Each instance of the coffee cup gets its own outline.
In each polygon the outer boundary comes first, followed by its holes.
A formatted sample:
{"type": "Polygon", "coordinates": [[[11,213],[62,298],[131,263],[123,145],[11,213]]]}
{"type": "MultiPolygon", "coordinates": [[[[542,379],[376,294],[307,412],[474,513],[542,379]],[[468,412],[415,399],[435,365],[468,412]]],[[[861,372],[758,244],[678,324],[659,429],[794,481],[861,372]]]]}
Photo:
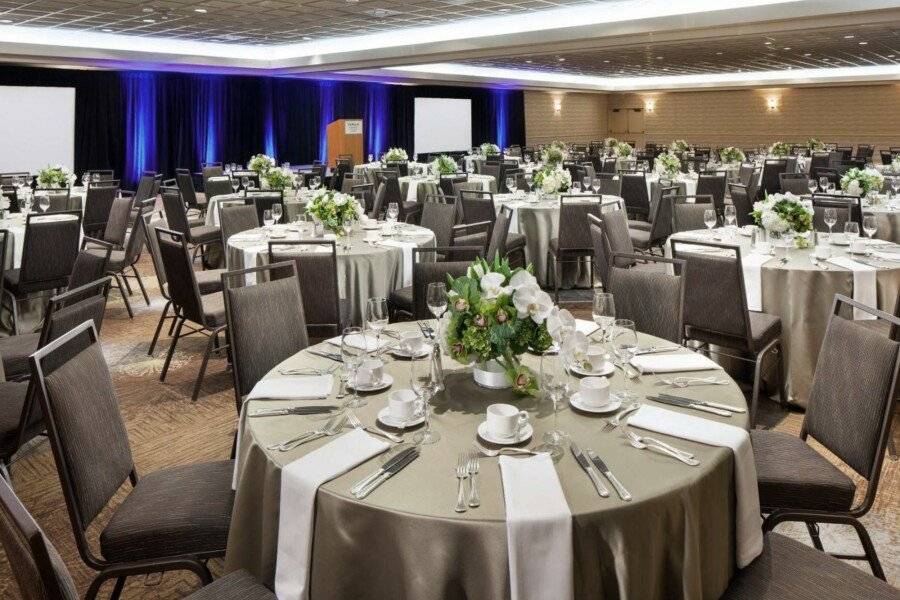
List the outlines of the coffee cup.
{"type": "Polygon", "coordinates": [[[357,372],[356,383],[359,385],[369,386],[378,384],[382,381],[383,375],[383,361],[376,359],[367,359],[362,362],[357,372]]]}
{"type": "Polygon", "coordinates": [[[755,248],[756,252],[763,254],[768,254],[772,251],[772,246],[770,242],[766,241],[757,241],[755,248]]]}
{"type": "Polygon", "coordinates": [[[585,360],[589,365],[591,370],[596,372],[602,368],[607,359],[607,353],[601,345],[590,345],[585,353],[585,360]]]}
{"type": "Polygon", "coordinates": [[[388,413],[392,419],[399,421],[405,421],[411,419],[416,412],[418,398],[413,390],[407,389],[400,389],[389,392],[388,399],[388,413]]]}
{"type": "Polygon", "coordinates": [[[498,403],[488,406],[486,413],[486,417],[488,428],[491,434],[503,438],[510,438],[515,436],[528,421],[528,412],[518,410],[514,405],[498,403]]]}
{"type": "Polygon", "coordinates": [[[585,377],[580,382],[580,395],[583,402],[587,405],[593,407],[602,407],[610,403],[610,396],[609,383],[607,379],[602,377],[585,377]]]}
{"type": "Polygon", "coordinates": [[[861,254],[866,252],[866,244],[865,240],[860,239],[856,239],[850,242],[850,251],[853,253],[861,254]]]}
{"type": "Polygon", "coordinates": [[[818,258],[823,259],[827,259],[831,257],[831,250],[830,246],[824,244],[820,244],[815,247],[814,251],[814,255],[818,258]]]}

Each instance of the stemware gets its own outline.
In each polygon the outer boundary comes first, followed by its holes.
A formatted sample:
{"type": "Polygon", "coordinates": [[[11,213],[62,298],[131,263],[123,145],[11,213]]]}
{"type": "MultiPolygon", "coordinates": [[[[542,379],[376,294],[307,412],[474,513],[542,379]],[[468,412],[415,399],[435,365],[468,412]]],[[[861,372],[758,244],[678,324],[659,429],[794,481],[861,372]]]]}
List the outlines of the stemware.
{"type": "Polygon", "coordinates": [[[717,217],[716,213],[714,209],[705,209],[703,217],[704,223],[710,231],[716,226],[717,222],[717,217]]]}
{"type": "Polygon", "coordinates": [[[823,221],[828,228],[829,229],[828,238],[830,241],[832,238],[832,230],[833,226],[837,223],[837,212],[836,208],[825,208],[824,211],[823,221]]]}
{"type": "Polygon", "coordinates": [[[890,179],[890,183],[891,189],[895,198],[900,190],[900,176],[896,176],[890,179]]]}
{"type": "Polygon", "coordinates": [[[829,183],[829,179],[825,176],[821,176],[818,181],[819,185],[820,188],[822,192],[827,192],[829,183]]]}
{"type": "Polygon", "coordinates": [[[815,192],[819,185],[816,181],[815,179],[809,179],[808,182],[808,186],[807,186],[811,194],[815,193],[815,192]]]}
{"type": "Polygon", "coordinates": [[[506,186],[509,192],[514,195],[517,190],[517,180],[516,176],[510,176],[506,178],[506,186]]]}
{"type": "Polygon", "coordinates": [[[871,240],[877,231],[877,221],[875,215],[869,214],[863,216],[863,231],[871,240]]]}
{"type": "Polygon", "coordinates": [[[274,203],[271,208],[272,214],[273,220],[274,218],[275,223],[280,223],[283,213],[283,207],[281,203],[274,203]]]}
{"type": "Polygon", "coordinates": [[[431,401],[437,391],[436,382],[431,373],[431,360],[414,360],[410,361],[412,388],[421,403],[424,416],[424,428],[413,437],[414,443],[424,445],[433,444],[441,439],[441,434],[431,428],[431,401]]]}
{"type": "Polygon", "coordinates": [[[349,401],[345,403],[345,407],[356,408],[366,405],[368,403],[358,395],[357,382],[359,368],[367,354],[366,347],[366,338],[364,330],[360,327],[353,326],[344,329],[341,342],[341,354],[345,367],[352,373],[353,389],[354,391],[353,396],[349,401]]]}
{"type": "Polygon", "coordinates": [[[366,314],[367,324],[370,329],[375,332],[377,342],[376,347],[380,349],[381,345],[381,334],[389,322],[389,316],[387,299],[383,297],[374,297],[367,300],[366,314]]]}
{"type": "Polygon", "coordinates": [[[584,176],[582,179],[582,189],[586,191],[590,191],[592,183],[592,180],[590,176],[584,176]]]}
{"type": "Polygon", "coordinates": [[[562,445],[567,435],[558,428],[558,412],[561,404],[567,400],[570,390],[569,373],[562,353],[555,355],[544,353],[541,358],[539,380],[542,397],[552,403],[553,419],[552,428],[544,434],[542,444],[534,449],[536,451],[549,453],[554,461],[560,460],[564,453],[562,445]]]}
{"type": "Polygon", "coordinates": [[[611,348],[613,353],[618,359],[623,371],[629,368],[630,363],[636,352],[638,347],[637,335],[634,321],[627,319],[616,319],[614,323],[611,340],[611,348]]]}
{"type": "Polygon", "coordinates": [[[859,237],[859,224],[853,221],[849,221],[844,224],[844,231],[845,239],[850,243],[859,237]]]}
{"type": "Polygon", "coordinates": [[[232,176],[231,182],[231,186],[233,190],[233,194],[234,192],[236,194],[240,186],[240,181],[232,176]]]}
{"type": "Polygon", "coordinates": [[[601,342],[607,342],[610,338],[611,328],[615,320],[615,306],[613,294],[608,292],[596,291],[594,293],[592,309],[592,317],[595,324],[598,325],[601,336],[601,342]]]}
{"type": "Polygon", "coordinates": [[[735,206],[731,205],[724,206],[724,217],[726,224],[730,227],[734,227],[736,220],[736,210],[735,206]]]}
{"type": "Polygon", "coordinates": [[[249,183],[250,183],[249,177],[245,176],[241,176],[241,186],[244,191],[245,197],[247,191],[249,187],[249,183]]]}
{"type": "Polygon", "coordinates": [[[836,187],[835,183],[829,180],[827,186],[827,192],[830,194],[835,192],[836,187]]]}
{"type": "Polygon", "coordinates": [[[271,209],[267,209],[263,211],[263,221],[264,225],[267,230],[271,230],[275,222],[271,209]]]}
{"type": "Polygon", "coordinates": [[[50,200],[49,193],[47,194],[42,194],[39,198],[39,207],[42,212],[46,213],[50,207],[51,203],[50,200]]]}
{"type": "Polygon", "coordinates": [[[350,237],[352,232],[353,226],[353,221],[350,219],[344,219],[341,224],[341,229],[343,234],[342,247],[344,251],[349,251],[352,247],[350,237]]]}
{"type": "Polygon", "coordinates": [[[321,177],[317,176],[313,176],[310,180],[310,188],[314,190],[318,188],[321,183],[321,177]]]}
{"type": "Polygon", "coordinates": [[[440,319],[443,314],[447,310],[448,304],[446,284],[442,282],[433,282],[428,284],[426,291],[426,302],[429,309],[436,319],[440,319]]]}
{"type": "Polygon", "coordinates": [[[601,188],[601,184],[602,180],[599,178],[594,178],[592,181],[592,188],[595,193],[599,193],[599,191],[601,188]]]}
{"type": "Polygon", "coordinates": [[[527,172],[525,173],[524,179],[529,192],[533,191],[532,190],[533,180],[533,173],[527,172]]]}

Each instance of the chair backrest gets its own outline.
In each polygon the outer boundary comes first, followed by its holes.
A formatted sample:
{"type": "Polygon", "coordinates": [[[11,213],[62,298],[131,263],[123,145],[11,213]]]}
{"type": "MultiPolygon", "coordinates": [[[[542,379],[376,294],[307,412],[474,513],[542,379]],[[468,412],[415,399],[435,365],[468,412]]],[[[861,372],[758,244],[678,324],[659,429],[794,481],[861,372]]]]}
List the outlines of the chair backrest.
{"type": "Polygon", "coordinates": [[[701,200],[692,203],[687,201],[693,198],[689,196],[675,196],[673,200],[672,215],[672,227],[673,233],[702,229],[706,228],[704,216],[706,210],[714,210],[711,200],[709,196],[699,198],[695,197],[692,199],[701,200]]]}
{"type": "Polygon", "coordinates": [[[460,223],[471,224],[484,221],[487,221],[493,224],[496,218],[496,213],[493,196],[491,192],[468,190],[460,190],[459,195],[460,223]]]}
{"type": "Polygon", "coordinates": [[[602,228],[605,240],[608,260],[611,260],[612,255],[616,253],[627,254],[634,254],[634,247],[629,232],[627,214],[624,209],[619,209],[603,212],[600,218],[602,222],[602,228]]]}
{"type": "Polygon", "coordinates": [[[648,255],[629,255],[615,254],[611,257],[617,262],[621,260],[630,261],[640,260],[673,265],[675,274],[638,269],[626,268],[610,265],[608,272],[608,291],[614,295],[616,307],[616,317],[633,320],[636,330],[680,344],[683,337],[683,312],[685,281],[685,261],[670,259],[648,255]]]}
{"type": "Polygon", "coordinates": [[[114,186],[98,185],[92,185],[87,188],[83,210],[84,217],[84,228],[85,234],[94,237],[102,237],[106,227],[114,201],[118,192],[118,188],[114,186]]]}
{"type": "Polygon", "coordinates": [[[198,324],[205,324],[203,306],[192,265],[192,261],[187,244],[186,236],[175,231],[157,228],[156,235],[162,263],[165,271],[169,295],[175,307],[180,311],[182,316],[198,324]]]}
{"type": "Polygon", "coordinates": [[[510,207],[505,206],[497,216],[492,228],[487,249],[487,260],[492,263],[497,258],[503,259],[506,255],[506,244],[510,226],[512,212],[510,207]]]}
{"type": "Polygon", "coordinates": [[[275,203],[283,204],[283,191],[264,191],[262,192],[248,192],[245,198],[245,203],[254,207],[257,215],[258,222],[262,224],[264,211],[270,210],[275,203]]]}
{"type": "Polygon", "coordinates": [[[427,288],[429,283],[447,282],[447,275],[458,277],[465,275],[474,258],[481,255],[483,248],[471,247],[467,248],[470,257],[463,260],[455,260],[439,261],[435,260],[439,255],[450,256],[455,252],[459,252],[461,248],[438,247],[413,248],[413,318],[419,320],[433,318],[427,304],[427,288]],[[429,254],[434,256],[433,260],[426,259],[429,254]]]}
{"type": "Polygon", "coordinates": [[[748,192],[747,186],[736,184],[729,184],[729,193],[736,211],[736,222],[738,226],[743,226],[753,224],[753,219],[751,215],[753,211],[753,198],[748,192]]]}
{"type": "Polygon", "coordinates": [[[686,261],[685,282],[684,323],[685,329],[694,327],[734,338],[738,347],[752,349],[752,343],[740,251],[740,246],[705,242],[671,240],[672,257],[686,261]],[[733,252],[733,256],[703,253],[704,247],[723,249],[733,252]]]}
{"type": "Polygon", "coordinates": [[[386,168],[396,170],[400,176],[408,176],[408,161],[388,161],[384,164],[386,168]]]}
{"type": "Polygon", "coordinates": [[[135,204],[151,198],[155,197],[155,193],[157,181],[155,173],[151,172],[145,172],[140,176],[137,188],[135,192],[134,198],[135,204]]]}
{"type": "Polygon", "coordinates": [[[846,203],[842,205],[834,202],[818,203],[814,201],[813,210],[813,230],[821,232],[829,231],[828,227],[826,223],[826,210],[833,210],[836,220],[830,231],[834,232],[843,232],[845,224],[851,220],[850,213],[850,204],[846,203]]]}
{"type": "Polygon", "coordinates": [[[205,191],[207,202],[214,197],[233,193],[232,183],[230,178],[226,176],[215,176],[206,180],[205,187],[205,191]]]}
{"type": "Polygon", "coordinates": [[[83,246],[76,257],[67,285],[68,289],[74,289],[101,278],[105,275],[107,266],[113,245],[107,242],[86,238],[83,242],[83,246]],[[87,243],[91,245],[93,251],[85,250],[87,243]]]}
{"type": "Polygon", "coordinates": [[[36,191],[34,195],[43,194],[48,198],[50,205],[47,210],[47,212],[56,212],[72,210],[75,208],[81,208],[71,206],[70,191],[67,187],[64,189],[44,190],[36,191]]]}
{"type": "Polygon", "coordinates": [[[782,193],[791,193],[799,196],[809,194],[808,183],[809,179],[806,173],[780,173],[779,178],[782,193]]]}
{"type": "Polygon", "coordinates": [[[749,185],[751,178],[756,172],[756,168],[754,163],[742,163],[739,168],[738,177],[739,183],[745,186],[749,185]]]}
{"type": "Polygon", "coordinates": [[[601,170],[602,173],[608,173],[612,174],[616,172],[617,159],[613,157],[603,159],[601,170]]]}
{"type": "Polygon", "coordinates": [[[67,284],[79,250],[79,240],[81,236],[81,211],[73,211],[48,214],[31,214],[27,215],[19,282],[19,287],[24,291],[48,289],[55,287],[61,287],[67,284]]]}
{"type": "Polygon", "coordinates": [[[291,261],[227,272],[222,275],[228,335],[232,359],[236,401],[239,412],[243,396],[250,392],[259,380],[279,363],[308,346],[304,306],[295,264],[291,261]],[[255,274],[258,282],[276,269],[289,271],[289,277],[269,279],[255,285],[243,285],[246,275],[255,274]]]}
{"type": "Polygon", "coordinates": [[[833,311],[820,349],[809,398],[809,402],[800,437],[811,435],[869,482],[864,503],[865,509],[872,505],[894,410],[900,361],[900,343],[841,315],[851,309],[874,315],[894,326],[900,325],[898,317],[867,306],[839,294],[835,296],[833,311]]]}
{"type": "Polygon", "coordinates": [[[375,200],[374,184],[370,183],[354,183],[350,189],[350,194],[354,196],[360,203],[363,207],[364,211],[368,216],[372,216],[375,200]]]}
{"type": "Polygon", "coordinates": [[[678,186],[659,187],[659,197],[651,207],[652,212],[651,217],[650,242],[651,246],[660,245],[672,232],[674,198],[679,190],[678,186]]]}
{"type": "Polygon", "coordinates": [[[600,218],[593,214],[588,216],[589,226],[594,252],[594,256],[592,262],[592,267],[597,275],[604,289],[607,289],[610,255],[609,257],[608,243],[605,239],[603,231],[603,222],[600,218]]]}
{"type": "Polygon", "coordinates": [[[724,210],[724,202],[727,182],[725,174],[705,174],[701,173],[698,177],[696,192],[697,195],[711,196],[716,209],[721,214],[724,210]]]}
{"type": "Polygon", "coordinates": [[[166,218],[167,225],[170,230],[179,232],[188,238],[188,242],[190,242],[190,228],[184,203],[181,193],[180,188],[164,187],[161,194],[162,195],[163,207],[166,218]]]}
{"type": "Polygon", "coordinates": [[[600,204],[596,202],[585,201],[576,196],[570,197],[560,196],[560,212],[558,229],[556,233],[558,240],[558,249],[563,250],[587,250],[593,248],[589,227],[588,215],[594,215],[600,218],[600,204]]]}
{"type": "Polygon", "coordinates": [[[862,206],[862,197],[858,196],[816,193],[814,193],[811,198],[814,211],[814,225],[815,223],[815,216],[818,210],[820,217],[824,218],[824,208],[836,208],[839,220],[843,214],[845,220],[840,223],[840,231],[847,219],[847,214],[849,214],[849,219],[857,222],[861,232],[863,215],[862,206]]]}
{"type": "Polygon", "coordinates": [[[211,197],[208,186],[210,179],[224,176],[225,175],[223,166],[219,163],[210,163],[202,165],[201,174],[202,172],[203,189],[207,199],[211,197]]]}
{"type": "Polygon", "coordinates": [[[440,193],[449,196],[454,196],[454,183],[468,182],[468,174],[464,173],[455,173],[451,174],[440,174],[439,187],[440,193]]]}
{"type": "Polygon", "coordinates": [[[762,198],[769,194],[779,193],[781,188],[780,179],[780,175],[787,171],[787,159],[765,159],[763,166],[762,175],[759,188],[757,191],[757,197],[762,198]]]}
{"type": "Polygon", "coordinates": [[[219,206],[219,217],[220,227],[223,243],[227,243],[227,240],[233,235],[259,227],[260,223],[256,207],[252,205],[240,204],[229,204],[219,206]]]}
{"type": "Polygon", "coordinates": [[[135,485],[137,478],[126,429],[120,413],[115,391],[94,325],[91,321],[86,321],[35,352],[30,359],[32,380],[36,382],[50,442],[79,551],[88,564],[97,564],[85,535],[85,530],[112,498],[127,478],[135,485]]]}
{"type": "Polygon", "coordinates": [[[176,180],[177,186],[181,193],[182,200],[191,208],[198,208],[198,202],[192,176],[189,169],[179,168],[176,171],[176,180]]]}
{"type": "MultiPolygon", "coordinates": [[[[377,217],[379,212],[386,211],[391,203],[397,203],[398,207],[398,222],[404,222],[406,218],[406,214],[403,197],[401,191],[398,178],[393,176],[389,176],[384,179],[382,184],[378,189],[374,209],[377,217]]],[[[413,182],[409,185],[416,185],[413,182]]]]}
{"type": "Polygon", "coordinates": [[[17,497],[7,481],[0,477],[0,538],[13,576],[17,582],[21,598],[25,600],[78,600],[79,596],[72,577],[55,547],[17,497]]]}
{"type": "Polygon", "coordinates": [[[114,199],[110,210],[109,217],[102,238],[105,241],[121,246],[124,242],[133,206],[133,197],[120,197],[114,199]]]}
{"type": "Polygon", "coordinates": [[[828,168],[830,161],[830,152],[824,151],[826,152],[814,152],[811,154],[809,172],[814,174],[817,168],[828,168]]]}
{"type": "Polygon", "coordinates": [[[158,240],[155,229],[151,223],[153,217],[153,213],[147,211],[142,217],[144,224],[142,228],[145,236],[145,242],[150,252],[161,294],[168,299],[167,282],[165,270],[160,252],[158,240]]]}
{"type": "MultiPolygon", "coordinates": [[[[289,261],[296,266],[295,270],[304,304],[305,321],[307,330],[315,336],[339,334],[342,323],[336,248],[335,241],[313,240],[295,240],[279,242],[269,242],[269,263],[282,263],[289,261]]],[[[272,277],[289,277],[291,273],[284,269],[272,272],[272,277]]]]}
{"type": "Polygon", "coordinates": [[[607,174],[600,174],[600,182],[599,193],[603,195],[608,195],[621,196],[621,180],[611,178],[602,176],[607,174]]]}
{"type": "Polygon", "coordinates": [[[39,340],[40,348],[63,335],[80,324],[91,320],[98,335],[102,328],[108,295],[112,280],[109,275],[95,280],[52,297],[48,303],[47,316],[42,325],[39,340]]]}
{"type": "Polygon", "coordinates": [[[448,246],[450,242],[450,234],[452,226],[456,223],[458,207],[454,196],[438,195],[427,195],[423,204],[420,226],[431,230],[435,235],[435,245],[440,246],[448,246]]]}
{"type": "Polygon", "coordinates": [[[621,188],[621,195],[625,202],[626,209],[630,217],[649,219],[650,209],[650,205],[646,181],[646,177],[644,173],[622,173],[620,176],[621,188]]]}

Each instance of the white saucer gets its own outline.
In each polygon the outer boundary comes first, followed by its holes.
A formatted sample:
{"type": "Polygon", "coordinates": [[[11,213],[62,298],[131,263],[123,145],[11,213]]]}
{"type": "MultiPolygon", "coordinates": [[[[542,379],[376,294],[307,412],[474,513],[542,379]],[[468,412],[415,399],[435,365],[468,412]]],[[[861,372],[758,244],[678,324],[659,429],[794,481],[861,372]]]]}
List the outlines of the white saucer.
{"type": "Polygon", "coordinates": [[[406,352],[399,348],[394,348],[388,352],[395,357],[411,359],[417,359],[427,357],[431,353],[431,349],[424,349],[421,353],[413,355],[406,352]]]}
{"type": "Polygon", "coordinates": [[[347,387],[355,389],[360,392],[371,392],[380,391],[389,388],[393,383],[393,379],[390,374],[384,373],[381,382],[373,385],[363,385],[356,389],[352,378],[348,378],[347,387]]]}
{"type": "Polygon", "coordinates": [[[389,407],[384,407],[377,413],[377,420],[384,425],[396,429],[414,427],[423,423],[425,419],[424,413],[417,417],[404,423],[396,420],[389,414],[389,407]]]}
{"type": "Polygon", "coordinates": [[[498,445],[515,445],[527,442],[533,436],[533,428],[530,423],[526,423],[519,432],[517,436],[505,438],[494,435],[489,429],[486,420],[479,424],[477,430],[478,436],[485,441],[498,445]]]}
{"type": "Polygon", "coordinates": [[[361,225],[364,230],[376,230],[381,229],[381,224],[377,222],[374,222],[370,221],[365,224],[361,225]]]}
{"type": "Polygon", "coordinates": [[[838,237],[833,237],[830,241],[831,244],[839,246],[849,246],[850,242],[843,237],[837,238],[838,237]]]}
{"type": "Polygon", "coordinates": [[[611,394],[611,402],[602,407],[597,407],[588,405],[583,402],[579,391],[570,396],[569,401],[572,406],[579,410],[590,413],[603,414],[617,411],[621,407],[622,403],[621,398],[614,398],[611,394]]]}
{"type": "Polygon", "coordinates": [[[287,237],[287,233],[285,232],[279,232],[273,231],[268,234],[269,239],[283,239],[287,237]]]}
{"type": "Polygon", "coordinates": [[[591,371],[584,369],[580,365],[576,364],[569,367],[570,370],[575,373],[582,376],[605,376],[614,373],[616,367],[610,361],[606,361],[601,368],[595,371],[591,371]]]}

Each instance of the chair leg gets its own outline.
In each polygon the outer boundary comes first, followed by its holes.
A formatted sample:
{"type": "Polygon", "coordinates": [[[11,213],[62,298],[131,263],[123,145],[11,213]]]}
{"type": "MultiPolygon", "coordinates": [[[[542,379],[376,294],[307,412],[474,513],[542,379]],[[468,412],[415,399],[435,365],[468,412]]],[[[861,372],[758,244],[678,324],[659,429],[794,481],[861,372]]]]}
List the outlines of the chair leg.
{"type": "Polygon", "coordinates": [[[141,277],[135,266],[132,265],[132,269],[136,280],[144,298],[147,306],[150,306],[150,302],[148,294],[144,285],[141,277]]]}
{"type": "Polygon", "coordinates": [[[119,273],[115,273],[114,277],[117,286],[120,292],[129,315],[129,318],[133,319],[134,315],[124,286],[121,280],[119,273]]]}
{"type": "Polygon", "coordinates": [[[185,320],[182,316],[180,319],[176,319],[178,322],[175,328],[174,335],[163,366],[160,377],[160,381],[164,381],[181,332],[182,327],[185,321],[185,320]]]}
{"type": "Polygon", "coordinates": [[[212,353],[214,345],[216,343],[219,329],[218,329],[211,333],[209,337],[195,384],[192,396],[192,402],[196,402],[198,399],[202,382],[208,363],[211,352],[212,353]]]}
{"type": "Polygon", "coordinates": [[[12,322],[13,334],[18,336],[18,320],[19,322],[18,313],[18,309],[17,305],[18,301],[14,296],[11,296],[11,300],[10,307],[11,305],[12,322]]]}
{"type": "Polygon", "coordinates": [[[775,348],[778,355],[778,364],[779,392],[779,399],[781,406],[786,408],[790,402],[786,390],[786,373],[785,356],[782,342],[779,339],[779,341],[775,348]]]}
{"type": "Polygon", "coordinates": [[[886,581],[886,577],[869,534],[863,524],[856,519],[852,519],[850,523],[856,531],[864,550],[866,559],[869,563],[874,576],[886,581]]]}
{"type": "Polygon", "coordinates": [[[122,274],[122,280],[124,284],[129,296],[133,295],[133,291],[127,277],[125,275],[123,271],[122,274]]]}
{"type": "Polygon", "coordinates": [[[814,522],[807,521],[805,524],[807,528],[808,532],[813,543],[814,547],[820,551],[825,551],[820,537],[820,529],[818,524],[814,522]]]}
{"type": "Polygon", "coordinates": [[[153,337],[149,348],[148,355],[152,356],[161,331],[162,327],[167,316],[168,311],[171,305],[171,300],[166,302],[166,303],[162,312],[153,337]]]}
{"type": "Polygon", "coordinates": [[[119,600],[127,578],[124,576],[117,578],[115,585],[110,596],[110,600],[119,600]]]}
{"type": "MultiPolygon", "coordinates": [[[[170,324],[168,334],[171,338],[176,324],[177,318],[173,320],[170,324]]],[[[177,317],[178,315],[178,311],[177,307],[173,307],[173,314],[177,317]]]]}
{"type": "Polygon", "coordinates": [[[752,393],[749,414],[749,420],[751,428],[755,427],[758,404],[759,392],[761,384],[761,373],[764,353],[760,353],[756,357],[754,368],[754,373],[752,393]]]}

